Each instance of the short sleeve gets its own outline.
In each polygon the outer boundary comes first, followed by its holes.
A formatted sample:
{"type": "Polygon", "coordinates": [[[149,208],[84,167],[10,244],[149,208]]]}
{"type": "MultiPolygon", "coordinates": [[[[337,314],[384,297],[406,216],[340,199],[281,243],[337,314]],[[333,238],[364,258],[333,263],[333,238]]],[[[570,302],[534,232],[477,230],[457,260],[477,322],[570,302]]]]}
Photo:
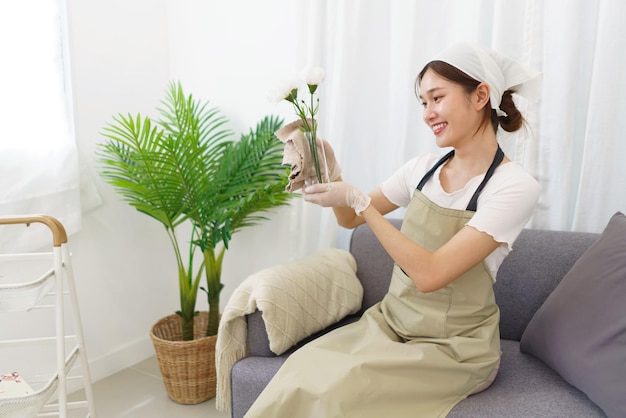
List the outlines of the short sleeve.
{"type": "Polygon", "coordinates": [[[538,182],[523,169],[518,163],[511,162],[498,168],[496,175],[492,177],[479,197],[477,211],[468,224],[473,227],[492,236],[498,242],[505,244],[510,252],[514,241],[529,221],[534,211],[539,198],[540,190],[538,182]]]}
{"type": "Polygon", "coordinates": [[[423,154],[408,161],[399,168],[391,177],[381,184],[380,188],[385,197],[391,202],[399,207],[404,207],[408,206],[417,185],[426,172],[437,162],[440,156],[435,154],[423,154]]]}

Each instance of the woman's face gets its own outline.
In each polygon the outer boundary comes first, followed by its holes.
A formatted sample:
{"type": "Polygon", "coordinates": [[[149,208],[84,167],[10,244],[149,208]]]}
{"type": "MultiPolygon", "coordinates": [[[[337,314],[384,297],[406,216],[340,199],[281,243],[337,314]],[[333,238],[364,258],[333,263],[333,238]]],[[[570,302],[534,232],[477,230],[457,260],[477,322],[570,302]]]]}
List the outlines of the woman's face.
{"type": "Polygon", "coordinates": [[[475,110],[475,106],[472,105],[471,96],[467,94],[461,85],[452,82],[440,76],[429,68],[422,78],[419,87],[423,109],[423,118],[426,124],[433,130],[438,147],[457,147],[472,138],[477,131],[482,122],[482,114],[475,110]]]}

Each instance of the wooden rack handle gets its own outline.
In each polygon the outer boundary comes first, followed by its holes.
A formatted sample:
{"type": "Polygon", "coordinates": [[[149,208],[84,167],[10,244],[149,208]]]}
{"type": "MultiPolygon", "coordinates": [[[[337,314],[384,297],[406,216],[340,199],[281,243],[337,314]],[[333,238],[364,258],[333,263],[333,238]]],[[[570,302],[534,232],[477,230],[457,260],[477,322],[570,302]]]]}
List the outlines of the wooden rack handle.
{"type": "Polygon", "coordinates": [[[53,244],[56,248],[68,242],[66,230],[60,221],[53,217],[48,215],[25,215],[23,216],[8,216],[0,217],[0,225],[23,224],[28,226],[32,223],[41,223],[47,226],[51,230],[53,237],[53,244]]]}

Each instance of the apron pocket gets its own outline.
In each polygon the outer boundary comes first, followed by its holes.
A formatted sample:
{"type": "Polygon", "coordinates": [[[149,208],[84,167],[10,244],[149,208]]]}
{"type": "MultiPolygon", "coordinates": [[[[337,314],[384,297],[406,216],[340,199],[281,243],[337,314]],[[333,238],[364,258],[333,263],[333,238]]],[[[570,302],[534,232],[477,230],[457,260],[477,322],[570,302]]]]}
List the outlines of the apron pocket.
{"type": "Polygon", "coordinates": [[[420,337],[437,338],[447,338],[446,318],[449,310],[452,290],[449,286],[433,292],[423,293],[419,291],[411,280],[400,268],[396,266],[393,275],[388,293],[380,305],[386,320],[399,336],[407,340],[420,337]]]}

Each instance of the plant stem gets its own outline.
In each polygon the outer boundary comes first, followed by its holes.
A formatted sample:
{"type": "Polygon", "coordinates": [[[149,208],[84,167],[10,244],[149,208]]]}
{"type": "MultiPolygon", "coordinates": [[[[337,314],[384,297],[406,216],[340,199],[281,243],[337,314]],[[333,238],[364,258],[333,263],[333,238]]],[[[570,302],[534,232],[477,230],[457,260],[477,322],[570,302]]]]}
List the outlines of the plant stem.
{"type": "Polygon", "coordinates": [[[220,295],[223,285],[221,281],[222,264],[225,251],[225,247],[221,247],[216,257],[216,249],[208,249],[203,251],[207,284],[209,312],[206,336],[216,335],[218,330],[220,314],[219,309],[219,303],[220,295]]]}
{"type": "Polygon", "coordinates": [[[312,156],[316,174],[319,183],[322,183],[322,177],[320,168],[319,155],[318,157],[316,138],[315,131],[310,132],[305,132],[310,151],[312,156]]]}
{"type": "Polygon", "coordinates": [[[302,108],[299,104],[296,96],[289,96],[286,100],[292,103],[297,114],[303,122],[303,129],[306,136],[310,152],[313,160],[316,176],[319,183],[322,183],[322,175],[320,167],[319,156],[317,150],[317,137],[316,133],[317,129],[317,123],[315,119],[315,115],[317,111],[317,107],[314,106],[314,94],[310,93],[310,108],[302,99],[302,108]],[[307,110],[310,115],[311,121],[311,125],[308,124],[307,110]]]}
{"type": "Polygon", "coordinates": [[[316,110],[318,110],[314,106],[314,95],[312,92],[310,95],[310,107],[309,109],[311,116],[312,121],[310,145],[315,167],[316,175],[319,183],[322,183],[322,174],[320,169],[320,165],[319,158],[317,150],[317,134],[316,136],[317,128],[317,123],[315,119],[316,110]]]}
{"type": "Polygon", "coordinates": [[[194,338],[194,318],[189,319],[181,316],[181,320],[182,336],[183,341],[192,341],[194,338]]]}

